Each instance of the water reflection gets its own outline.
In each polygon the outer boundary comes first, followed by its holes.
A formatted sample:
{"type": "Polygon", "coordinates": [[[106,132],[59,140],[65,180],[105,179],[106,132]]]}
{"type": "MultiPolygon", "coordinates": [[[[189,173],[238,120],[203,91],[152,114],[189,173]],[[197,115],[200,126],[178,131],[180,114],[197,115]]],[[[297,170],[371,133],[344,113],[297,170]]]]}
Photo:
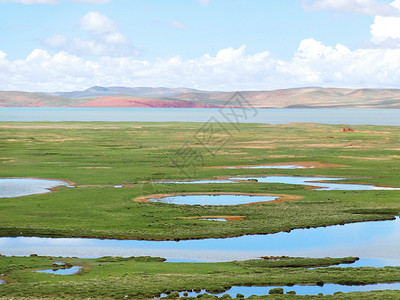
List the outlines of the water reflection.
{"type": "MultiPolygon", "coordinates": [[[[400,289],[400,283],[380,283],[378,284],[349,286],[336,284],[324,284],[323,286],[313,285],[305,285],[283,286],[253,286],[249,287],[243,286],[235,286],[225,292],[216,294],[208,293],[214,295],[221,296],[228,293],[232,297],[236,297],[237,294],[242,294],[246,298],[252,295],[260,296],[268,294],[271,289],[279,288],[283,288],[285,293],[293,291],[298,295],[317,295],[321,293],[325,295],[331,295],[337,292],[363,292],[379,290],[396,290],[400,289]]],[[[206,290],[202,290],[199,292],[179,292],[180,296],[195,297],[198,295],[207,293],[206,290]]],[[[162,294],[161,297],[167,296],[166,294],[162,294]]]]}
{"type": "Polygon", "coordinates": [[[30,178],[0,178],[0,198],[4,198],[17,197],[29,195],[46,193],[50,192],[50,189],[59,186],[66,186],[70,185],[67,182],[55,180],[36,179],[30,178]]]}
{"type": "Polygon", "coordinates": [[[226,194],[228,195],[186,195],[167,197],[155,199],[149,199],[149,201],[159,202],[163,203],[183,205],[183,204],[188,205],[233,205],[246,204],[260,202],[267,202],[272,201],[278,198],[273,196],[261,196],[239,195],[232,195],[226,194]]]}
{"type": "Polygon", "coordinates": [[[334,257],[356,256],[361,258],[360,262],[372,266],[400,266],[400,220],[389,221],[365,222],[308,229],[296,229],[291,231],[265,235],[249,235],[233,238],[172,241],[115,240],[111,240],[68,238],[42,238],[34,237],[0,238],[0,253],[9,256],[13,255],[28,256],[33,253],[43,256],[83,257],[122,256],[148,256],[163,257],[171,261],[189,260],[200,261],[226,261],[250,259],[265,256],[334,257]]]}
{"type": "Polygon", "coordinates": [[[47,273],[57,275],[74,275],[78,273],[81,269],[83,267],[79,266],[73,266],[69,268],[63,268],[52,270],[54,269],[43,270],[39,270],[34,272],[41,273],[47,273]]]}
{"type": "Polygon", "coordinates": [[[346,183],[342,183],[318,182],[321,181],[332,181],[343,180],[347,178],[320,177],[312,177],[290,176],[254,176],[250,177],[231,177],[227,179],[215,180],[207,180],[185,181],[165,181],[162,183],[183,183],[187,184],[208,183],[230,183],[247,181],[263,183],[281,183],[285,184],[306,185],[310,185],[320,188],[317,190],[400,190],[400,188],[388,187],[381,187],[373,185],[356,184],[346,183]]]}

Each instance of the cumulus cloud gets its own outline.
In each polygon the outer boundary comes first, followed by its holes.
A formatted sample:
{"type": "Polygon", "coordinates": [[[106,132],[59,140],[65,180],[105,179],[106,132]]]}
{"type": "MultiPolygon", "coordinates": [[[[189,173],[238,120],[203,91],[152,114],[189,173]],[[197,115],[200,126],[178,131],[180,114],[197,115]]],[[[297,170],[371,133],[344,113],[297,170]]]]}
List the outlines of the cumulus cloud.
{"type": "Polygon", "coordinates": [[[80,25],[81,23],[81,28],[84,30],[91,31],[98,34],[110,32],[112,32],[116,30],[116,26],[115,26],[114,22],[105,15],[99,12],[89,12],[81,18],[80,25]]]}
{"type": "Polygon", "coordinates": [[[152,60],[141,60],[134,57],[102,57],[97,60],[86,59],[80,56],[61,51],[53,55],[44,50],[36,49],[23,60],[8,60],[6,53],[0,51],[0,90],[56,91],[82,89],[95,85],[111,86],[115,85],[134,86],[165,86],[170,87],[183,86],[214,90],[260,90],[306,86],[372,87],[400,87],[400,49],[359,49],[353,51],[342,45],[328,46],[314,39],[307,39],[302,41],[290,60],[277,60],[267,51],[248,55],[245,47],[220,49],[215,55],[205,54],[194,59],[183,59],[179,56],[152,60]]]}
{"type": "MultiPolygon", "coordinates": [[[[370,27],[371,39],[372,43],[376,46],[382,47],[395,48],[400,46],[400,16],[396,17],[390,16],[376,16],[374,19],[374,23],[370,27]]],[[[392,1],[391,6],[400,10],[400,0],[397,0],[393,2],[392,1]]]]}
{"type": "Polygon", "coordinates": [[[45,42],[51,49],[59,51],[66,51],[70,53],[81,55],[102,56],[134,56],[138,55],[138,51],[130,44],[127,38],[122,33],[118,31],[115,23],[105,15],[99,12],[89,12],[81,18],[80,23],[82,30],[88,31],[90,34],[90,38],[83,38],[79,37],[69,38],[61,34],[56,34],[46,39],[45,42]]]}
{"type": "Polygon", "coordinates": [[[171,22],[170,25],[172,27],[182,29],[184,30],[188,28],[183,24],[184,23],[178,22],[174,21],[176,22],[171,22]]]}
{"type": "Polygon", "coordinates": [[[203,5],[208,5],[210,1],[211,0],[196,0],[203,5]]]}
{"type": "Polygon", "coordinates": [[[400,16],[400,11],[395,7],[387,3],[383,3],[375,0],[317,0],[312,2],[304,2],[303,5],[306,9],[311,11],[326,10],[348,13],[363,14],[373,16],[400,16]]]}

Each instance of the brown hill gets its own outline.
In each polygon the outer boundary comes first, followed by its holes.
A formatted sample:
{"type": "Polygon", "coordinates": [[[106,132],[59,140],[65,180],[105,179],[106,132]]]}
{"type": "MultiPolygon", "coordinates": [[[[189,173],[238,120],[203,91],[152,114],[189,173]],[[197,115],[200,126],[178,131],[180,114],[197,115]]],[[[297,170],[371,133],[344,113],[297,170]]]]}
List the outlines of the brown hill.
{"type": "MultiPolygon", "coordinates": [[[[251,106],[261,108],[360,108],[400,108],[400,90],[396,89],[351,89],[329,88],[306,88],[302,89],[288,89],[268,91],[245,91],[240,93],[251,106]]],[[[223,105],[229,101],[234,93],[229,92],[225,93],[209,93],[201,94],[193,93],[177,95],[173,98],[177,99],[192,101],[209,104],[223,105]]]]}
{"type": "MultiPolygon", "coordinates": [[[[239,102],[229,101],[235,92],[200,92],[179,94],[166,97],[157,97],[160,91],[158,89],[154,89],[158,94],[144,97],[135,95],[107,95],[75,98],[59,96],[52,94],[20,92],[0,92],[0,106],[7,107],[25,107],[29,106],[46,107],[121,107],[198,108],[215,108],[223,106],[240,106],[239,102]]],[[[389,108],[400,108],[400,89],[352,89],[330,88],[303,88],[301,89],[287,89],[268,91],[245,91],[240,93],[245,100],[241,105],[262,108],[389,108]]],[[[145,91],[151,93],[152,89],[139,88],[141,92],[145,91]]],[[[169,89],[163,88],[163,92],[167,93],[169,89]]],[[[110,89],[104,91],[109,93],[110,89]]]]}
{"type": "Polygon", "coordinates": [[[217,108],[220,106],[199,103],[188,101],[164,100],[148,98],[136,97],[106,96],[94,99],[84,103],[73,105],[79,107],[131,107],[142,108],[146,107],[151,108],[217,108]]]}

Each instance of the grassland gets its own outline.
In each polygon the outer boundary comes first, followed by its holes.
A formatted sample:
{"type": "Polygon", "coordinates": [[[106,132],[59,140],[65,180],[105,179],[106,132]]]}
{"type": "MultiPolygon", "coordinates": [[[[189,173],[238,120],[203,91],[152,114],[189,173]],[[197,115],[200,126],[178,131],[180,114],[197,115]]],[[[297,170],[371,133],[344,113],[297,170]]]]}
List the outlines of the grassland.
{"type": "MultiPolygon", "coordinates": [[[[38,270],[58,268],[54,263],[60,261],[60,258],[50,257],[0,257],[0,272],[5,273],[8,283],[0,286],[0,291],[9,298],[21,296],[51,298],[55,295],[59,298],[96,298],[139,299],[156,296],[164,292],[207,289],[208,293],[221,293],[235,285],[264,285],[317,284],[321,285],[325,283],[352,284],[370,284],[380,282],[400,281],[399,268],[343,268],[333,267],[326,269],[308,269],[314,267],[353,262],[355,258],[330,259],[288,258],[280,260],[261,260],[239,261],[220,263],[171,263],[163,262],[161,258],[140,257],[136,258],[106,257],[95,259],[61,258],[68,265],[78,265],[83,267],[78,275],[64,276],[33,272],[38,270]]],[[[367,297],[369,293],[355,293],[367,297]]],[[[268,295],[266,299],[276,299],[268,295]]],[[[303,295],[295,298],[305,299],[303,295]]],[[[266,294],[270,290],[266,286],[266,294]]],[[[292,295],[286,295],[279,298],[288,297],[292,295]]],[[[314,298],[331,298],[329,297],[319,297],[314,298]]]]}
{"type": "MultiPolygon", "coordinates": [[[[75,188],[63,187],[52,193],[0,200],[0,236],[39,236],[147,239],[172,240],[213,237],[223,237],[259,233],[270,233],[293,229],[371,220],[393,219],[400,211],[400,191],[315,191],[302,186],[251,182],[239,183],[189,184],[153,183],[151,181],[201,179],[245,175],[335,176],[349,178],[344,182],[399,186],[400,166],[400,128],[384,126],[352,126],[353,132],[342,132],[343,125],[291,124],[281,125],[249,124],[224,124],[224,130],[217,126],[212,131],[197,123],[176,123],[37,122],[33,123],[0,123],[0,177],[34,177],[66,180],[76,184],[75,188]],[[302,196],[302,199],[280,203],[227,206],[194,206],[133,202],[134,198],[142,195],[181,192],[215,192],[270,193],[302,196]],[[343,165],[343,167],[283,170],[265,169],[220,169],[206,167],[234,165],[252,165],[300,161],[314,161],[343,165]],[[179,218],[194,216],[244,216],[243,220],[232,222],[210,222],[179,218]],[[115,189],[113,185],[125,185],[115,189]]],[[[400,281],[400,270],[396,268],[371,269],[365,268],[307,270],[303,268],[264,268],[260,271],[235,263],[205,264],[173,264],[150,261],[140,262],[144,264],[136,269],[137,259],[118,261],[118,271],[107,271],[99,261],[83,260],[71,262],[90,266],[79,276],[61,277],[45,274],[31,274],[30,269],[50,267],[52,258],[7,258],[0,258],[1,271],[9,265],[24,265],[13,270],[6,277],[10,284],[0,285],[0,294],[9,296],[50,297],[55,296],[112,298],[127,294],[133,297],[151,296],[166,290],[181,290],[204,287],[256,284],[316,283],[318,277],[325,282],[355,279],[363,283],[400,281]],[[170,270],[167,276],[162,269],[170,270]]],[[[339,295],[342,299],[375,299],[382,296],[381,292],[339,295]]],[[[397,299],[398,293],[385,290],[384,299],[397,299]]],[[[297,298],[302,296],[285,295],[281,296],[267,296],[268,299],[297,298]]]]}

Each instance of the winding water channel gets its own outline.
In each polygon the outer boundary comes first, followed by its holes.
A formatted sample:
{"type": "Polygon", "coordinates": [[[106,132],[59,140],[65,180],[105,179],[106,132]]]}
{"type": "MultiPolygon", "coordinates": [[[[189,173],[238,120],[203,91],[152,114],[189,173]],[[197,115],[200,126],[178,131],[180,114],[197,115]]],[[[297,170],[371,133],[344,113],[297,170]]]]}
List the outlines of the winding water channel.
{"type": "Polygon", "coordinates": [[[256,181],[260,183],[281,183],[288,184],[305,185],[309,185],[320,188],[317,190],[400,190],[400,188],[396,187],[384,187],[373,185],[363,184],[341,183],[332,183],[328,181],[334,181],[348,179],[346,178],[322,177],[313,177],[291,176],[252,176],[250,177],[232,177],[225,179],[206,180],[184,181],[163,181],[163,183],[189,184],[208,183],[230,183],[245,182],[251,180],[252,182],[256,181]]]}
{"type": "Polygon", "coordinates": [[[249,235],[233,238],[172,241],[160,241],[93,239],[70,238],[6,237],[0,238],[0,253],[4,255],[26,256],[32,254],[69,257],[73,256],[85,258],[107,256],[150,256],[163,257],[170,261],[226,261],[250,259],[265,256],[279,256],[324,257],[336,257],[357,256],[361,259],[350,266],[371,266],[375,267],[390,266],[400,266],[400,219],[396,217],[396,220],[386,221],[365,222],[307,229],[295,229],[288,233],[284,232],[264,235],[249,235]]]}

